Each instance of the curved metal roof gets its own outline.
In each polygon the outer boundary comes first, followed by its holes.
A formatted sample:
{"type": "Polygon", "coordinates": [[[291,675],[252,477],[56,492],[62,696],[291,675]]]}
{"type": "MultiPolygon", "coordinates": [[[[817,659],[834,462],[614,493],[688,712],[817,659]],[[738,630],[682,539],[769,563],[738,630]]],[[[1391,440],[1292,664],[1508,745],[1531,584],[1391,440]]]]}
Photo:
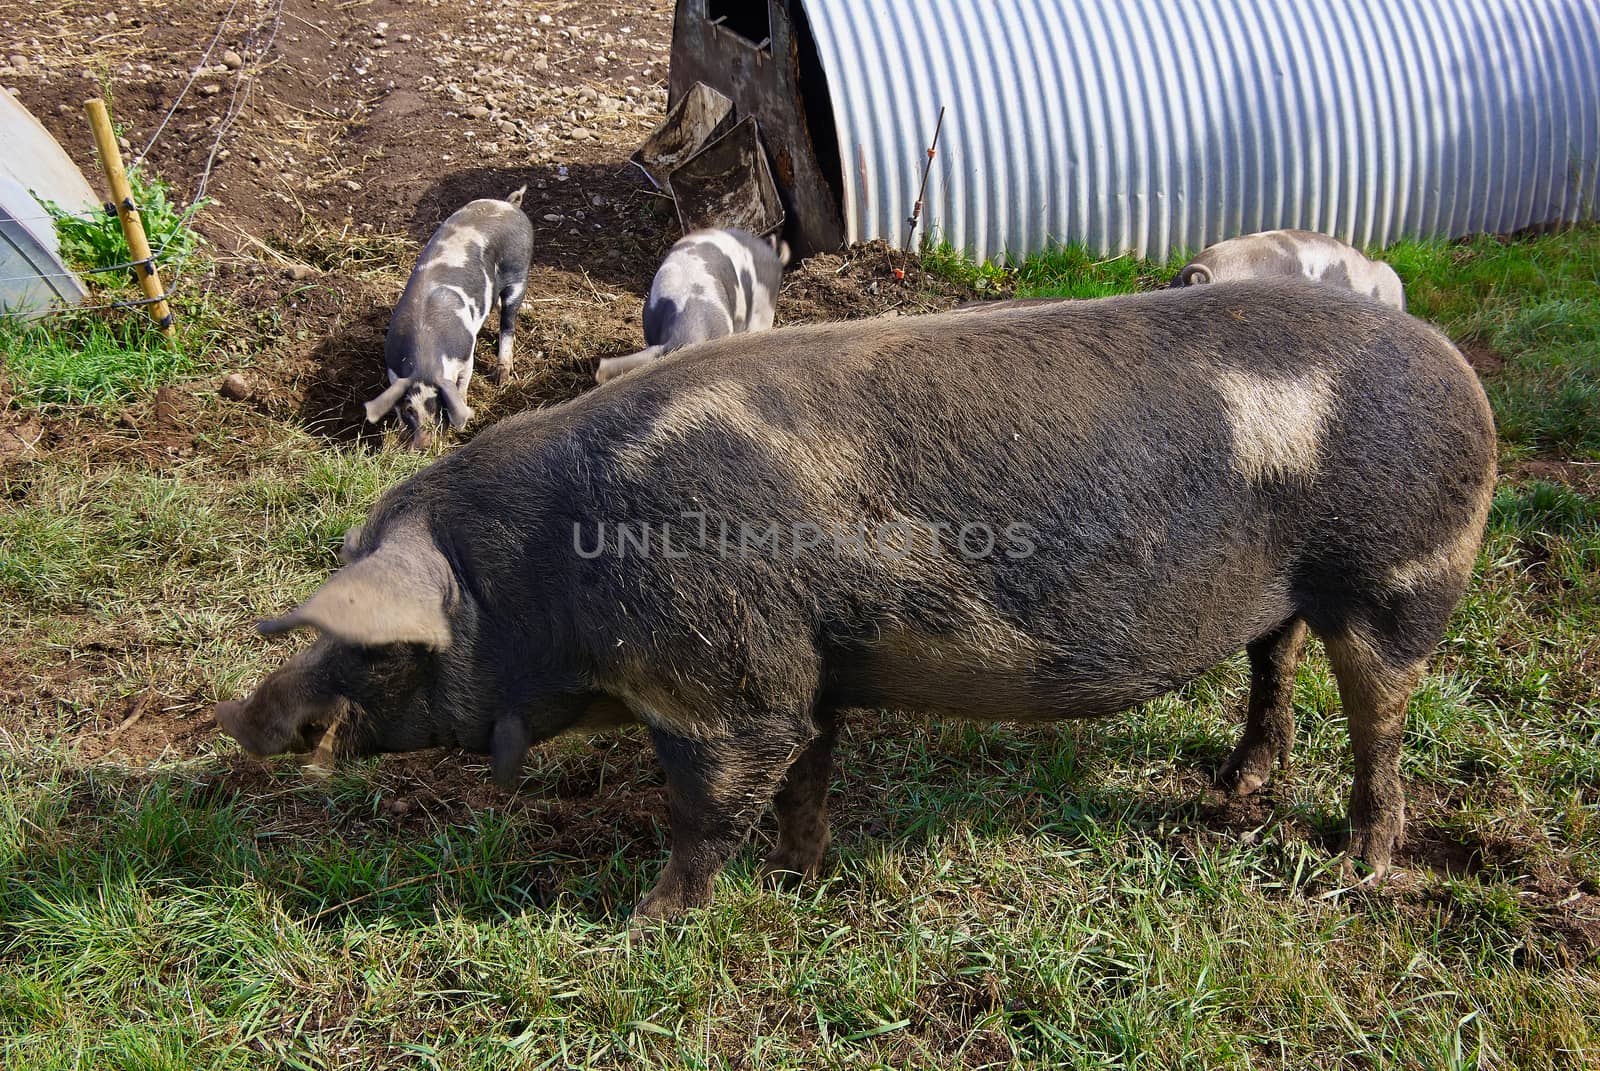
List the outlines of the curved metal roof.
{"type": "Polygon", "coordinates": [[[902,245],[940,106],[948,110],[928,185],[923,220],[932,233],[981,258],[1026,254],[1057,240],[1160,258],[1235,235],[1277,227],[1304,227],[1368,246],[1408,236],[1451,236],[1595,216],[1600,205],[1600,4],[1592,0],[1118,0],[802,0],[829,84],[842,163],[845,225],[849,240],[883,237],[902,245]]]}

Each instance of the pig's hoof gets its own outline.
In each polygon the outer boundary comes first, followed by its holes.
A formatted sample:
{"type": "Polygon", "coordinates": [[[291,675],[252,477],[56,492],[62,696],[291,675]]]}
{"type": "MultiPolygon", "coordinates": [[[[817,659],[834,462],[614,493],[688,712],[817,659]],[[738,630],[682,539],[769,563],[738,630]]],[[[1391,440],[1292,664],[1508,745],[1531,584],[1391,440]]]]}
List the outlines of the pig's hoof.
{"type": "Polygon", "coordinates": [[[816,844],[803,846],[779,845],[765,859],[761,865],[760,872],[762,880],[771,887],[789,890],[796,888],[804,881],[816,877],[821,871],[828,840],[824,839],[816,844]]]}
{"type": "Polygon", "coordinates": [[[1387,863],[1376,866],[1370,865],[1363,859],[1346,852],[1340,857],[1338,868],[1341,881],[1350,887],[1361,886],[1376,888],[1382,885],[1391,872],[1387,863]]]}
{"type": "Polygon", "coordinates": [[[710,899],[709,895],[698,901],[692,902],[678,890],[658,886],[645,896],[634,909],[633,918],[636,922],[666,921],[678,918],[693,908],[703,906],[710,899]]]}
{"type": "Polygon", "coordinates": [[[665,920],[654,917],[641,917],[636,913],[629,921],[627,938],[630,945],[639,946],[649,945],[660,938],[669,923],[665,920]]]}
{"type": "Polygon", "coordinates": [[[1341,864],[1341,871],[1346,880],[1374,886],[1380,885],[1390,873],[1392,854],[1400,839],[1398,831],[1381,824],[1352,830],[1341,864]]]}
{"type": "Polygon", "coordinates": [[[503,361],[497,365],[495,373],[495,382],[500,385],[505,385],[511,381],[513,370],[512,362],[508,361],[503,361]]]}
{"type": "Polygon", "coordinates": [[[1256,791],[1269,780],[1275,768],[1280,762],[1281,750],[1265,742],[1241,742],[1219,772],[1216,779],[1218,786],[1238,796],[1248,795],[1256,791]]]}

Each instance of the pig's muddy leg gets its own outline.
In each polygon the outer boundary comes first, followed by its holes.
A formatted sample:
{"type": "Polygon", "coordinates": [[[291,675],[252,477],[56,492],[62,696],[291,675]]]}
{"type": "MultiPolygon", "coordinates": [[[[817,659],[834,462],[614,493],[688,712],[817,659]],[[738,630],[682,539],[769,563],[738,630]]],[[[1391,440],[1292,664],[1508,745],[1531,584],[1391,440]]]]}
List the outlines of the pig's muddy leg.
{"type": "Polygon", "coordinates": [[[1419,662],[1403,668],[1391,664],[1374,645],[1354,632],[1343,635],[1323,637],[1338,684],[1354,753],[1354,777],[1349,814],[1351,831],[1347,851],[1347,859],[1364,861],[1372,869],[1374,881],[1381,880],[1389,868],[1392,852],[1402,838],[1405,814],[1404,792],[1398,772],[1406,705],[1425,663],[1419,662]]]}
{"type": "Polygon", "coordinates": [[[1275,767],[1288,762],[1294,736],[1293,691],[1296,670],[1307,632],[1306,622],[1296,618],[1249,645],[1247,651],[1252,671],[1246,725],[1240,741],[1218,775],[1218,784],[1238,795],[1251,794],[1269,779],[1275,767]]]}
{"type": "Polygon", "coordinates": [[[831,773],[833,751],[837,734],[836,719],[832,711],[818,715],[820,734],[791,765],[774,802],[778,823],[778,843],[762,863],[762,871],[769,881],[784,886],[792,886],[818,873],[830,839],[826,802],[831,773]]]}
{"type": "Polygon", "coordinates": [[[744,842],[762,812],[771,803],[788,770],[818,736],[808,712],[800,717],[757,716],[740,719],[748,728],[709,741],[690,739],[652,725],[652,736],[667,782],[672,851],[662,877],[635,909],[635,918],[669,918],[710,902],[715,877],[744,842]]]}

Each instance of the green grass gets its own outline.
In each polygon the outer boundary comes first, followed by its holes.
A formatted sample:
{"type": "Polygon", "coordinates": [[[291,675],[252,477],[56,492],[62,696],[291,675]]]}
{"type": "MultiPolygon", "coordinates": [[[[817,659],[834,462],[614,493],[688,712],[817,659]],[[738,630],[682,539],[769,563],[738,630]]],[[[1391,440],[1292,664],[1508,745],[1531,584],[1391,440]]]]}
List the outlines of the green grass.
{"type": "Polygon", "coordinates": [[[81,405],[108,406],[196,373],[195,346],[167,340],[140,311],[63,312],[31,325],[0,317],[0,347],[4,369],[18,398],[30,405],[81,405]]]}
{"type": "MultiPolygon", "coordinates": [[[[132,271],[86,275],[91,289],[86,309],[64,311],[30,323],[0,316],[0,364],[17,398],[27,405],[108,407],[195,374],[203,367],[197,356],[218,346],[226,313],[215,298],[175,295],[172,304],[178,332],[171,340],[160,334],[142,307],[108,308],[113,302],[142,299],[132,271]]],[[[176,277],[170,269],[187,260],[204,242],[191,224],[203,201],[185,213],[170,202],[166,184],[157,178],[134,175],[131,181],[155,261],[169,268],[163,284],[172,286],[176,277]]],[[[73,216],[47,200],[44,204],[54,219],[64,261],[84,272],[128,262],[131,256],[116,215],[73,216]]]]}
{"type": "MultiPolygon", "coordinates": [[[[1600,497],[1589,484],[1502,477],[1475,580],[1410,710],[1403,767],[1411,798],[1409,873],[1378,892],[1345,889],[1332,865],[1350,777],[1348,746],[1327,662],[1314,647],[1298,675],[1296,761],[1260,798],[1239,805],[1211,796],[1206,781],[1237,735],[1248,670],[1236,657],[1177,693],[1105,722],[1029,728],[867,714],[845,734],[833,796],[835,863],[825,879],[790,894],[761,889],[746,851],[721,881],[715,906],[642,946],[626,942],[626,911],[656,877],[667,847],[655,764],[639,734],[556,741],[535,751],[519,794],[491,791],[481,762],[456,755],[365,762],[318,786],[286,762],[252,763],[203,724],[211,701],[241,693],[297,645],[254,636],[250,622],[289,607],[333,567],[339,538],[379,492],[428,458],[326,444],[283,422],[248,438],[218,401],[194,457],[179,462],[93,459],[64,450],[0,472],[0,644],[8,731],[0,734],[0,1066],[22,1068],[1100,1068],[1591,1068],[1600,1056],[1600,828],[1600,497]],[[188,757],[132,768],[76,758],[68,742],[80,731],[102,740],[137,696],[204,741],[188,757]]],[[[1462,339],[1489,339],[1507,364],[1487,379],[1510,459],[1589,457],[1594,415],[1553,385],[1585,357],[1573,325],[1591,321],[1600,293],[1586,283],[1596,230],[1519,241],[1407,247],[1395,253],[1416,308],[1462,339]]],[[[1013,271],[945,264],[1000,291],[1087,294],[1163,283],[1165,267],[1059,250],[1013,271]]]]}

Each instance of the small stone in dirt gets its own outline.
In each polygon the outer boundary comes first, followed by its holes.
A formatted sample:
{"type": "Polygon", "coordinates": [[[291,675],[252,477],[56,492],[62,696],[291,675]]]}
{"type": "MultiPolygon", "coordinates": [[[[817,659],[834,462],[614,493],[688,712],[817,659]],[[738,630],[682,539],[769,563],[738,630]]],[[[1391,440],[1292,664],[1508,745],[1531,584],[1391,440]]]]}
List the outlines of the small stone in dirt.
{"type": "Polygon", "coordinates": [[[352,192],[359,191],[362,187],[359,181],[352,179],[348,179],[343,182],[344,188],[352,192]]]}
{"type": "Polygon", "coordinates": [[[306,279],[310,277],[314,274],[314,269],[309,266],[302,263],[297,263],[289,266],[285,269],[284,274],[286,278],[297,281],[306,279]]]}
{"type": "Polygon", "coordinates": [[[209,83],[201,86],[199,92],[205,96],[210,96],[218,94],[221,88],[218,84],[213,83],[209,83]]]}
{"type": "Polygon", "coordinates": [[[563,218],[560,214],[554,213],[547,213],[542,218],[547,222],[561,222],[563,218]]]}
{"type": "Polygon", "coordinates": [[[243,60],[238,52],[232,50],[228,50],[223,53],[221,60],[222,65],[231,70],[236,70],[242,67],[243,60]]]}
{"type": "Polygon", "coordinates": [[[398,798],[386,800],[383,806],[386,813],[392,816],[402,816],[408,813],[412,810],[412,805],[409,800],[398,798]]]}
{"type": "Polygon", "coordinates": [[[219,389],[219,394],[224,398],[231,401],[245,401],[252,395],[253,391],[251,384],[244,376],[238,373],[230,373],[222,379],[219,389]]]}
{"type": "Polygon", "coordinates": [[[578,141],[591,141],[594,135],[589,129],[582,127],[574,127],[570,132],[571,139],[578,141]]]}
{"type": "Polygon", "coordinates": [[[477,119],[482,119],[486,117],[490,114],[490,109],[485,105],[480,103],[473,105],[467,109],[467,114],[471,117],[477,119]]]}

